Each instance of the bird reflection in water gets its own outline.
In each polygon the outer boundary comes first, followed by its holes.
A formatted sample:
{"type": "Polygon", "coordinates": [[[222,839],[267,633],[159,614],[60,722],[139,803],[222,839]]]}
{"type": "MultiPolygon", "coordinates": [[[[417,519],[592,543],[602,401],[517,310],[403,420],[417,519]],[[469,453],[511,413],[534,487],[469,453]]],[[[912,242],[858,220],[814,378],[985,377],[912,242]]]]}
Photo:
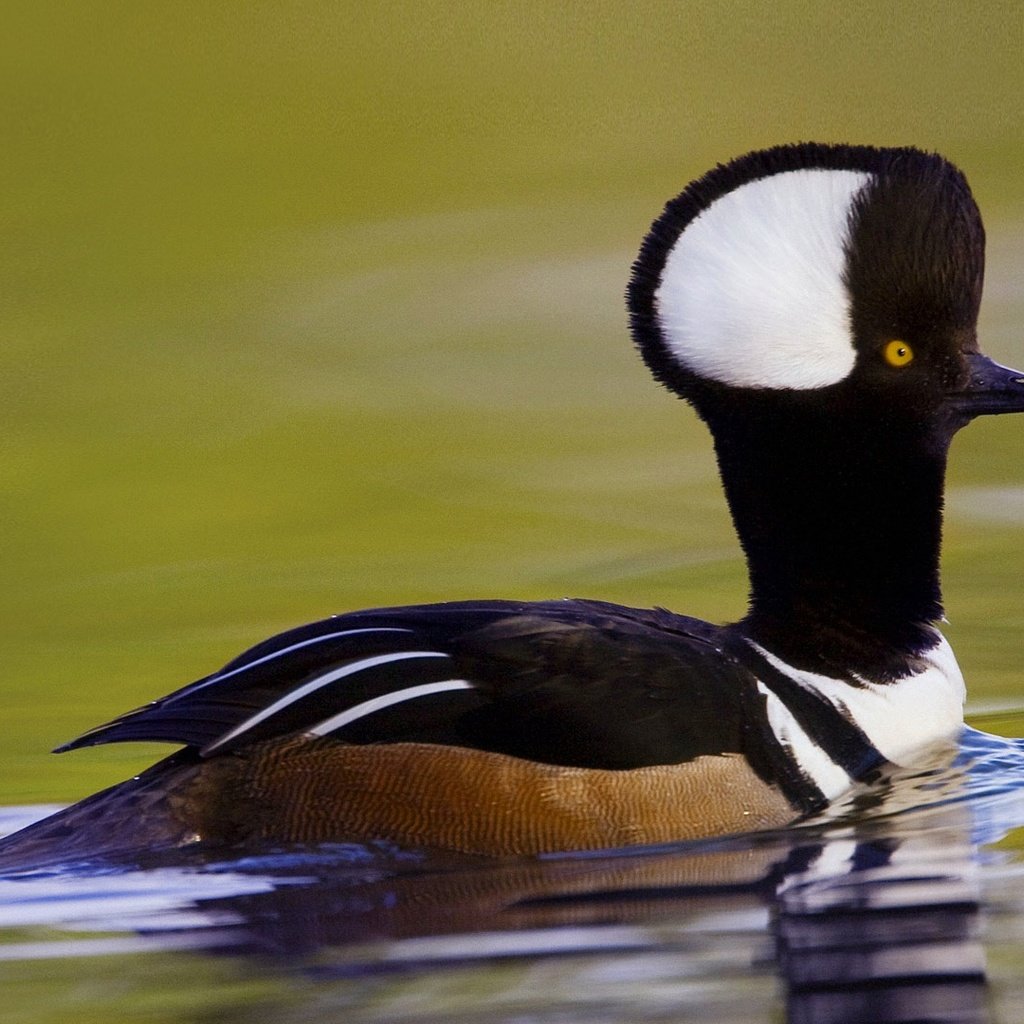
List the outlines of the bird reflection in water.
{"type": "MultiPolygon", "coordinates": [[[[361,1006],[377,1008],[368,1019],[388,1019],[388,999],[409,1000],[410,985],[425,1009],[416,1020],[444,1019],[444,1009],[419,994],[470,979],[477,1003],[459,1005],[459,1022],[506,1020],[502,1010],[536,1019],[605,1021],[728,1020],[730,1024],[779,1019],[782,1001],[789,1024],[898,1021],[987,1022],[993,1000],[984,961],[994,915],[994,863],[1011,857],[986,848],[1023,820],[1024,762],[1018,742],[966,730],[956,765],[945,762],[862,789],[825,819],[780,831],[663,846],[501,860],[401,849],[384,843],[239,850],[231,857],[197,848],[103,863],[86,859],[8,877],[49,882],[48,900],[76,881],[94,891],[131,875],[156,884],[168,869],[184,875],[191,949],[203,948],[206,920],[210,955],[233,955],[242,971],[266,972],[268,964],[315,982],[318,1007],[335,1003],[354,1021],[361,1006]],[[203,884],[218,880],[215,897],[202,897],[203,884]]],[[[166,924],[118,919],[116,908],[109,929],[168,936],[166,924]]]]}
{"type": "Polygon", "coordinates": [[[665,1002],[645,1007],[629,976],[660,978],[677,991],[679,1019],[689,1019],[712,982],[730,981],[746,992],[744,1006],[729,1006],[729,1020],[761,1020],[781,986],[789,1024],[910,1021],[988,1022],[979,871],[979,831],[970,803],[956,797],[970,777],[955,766],[896,779],[891,787],[855,794],[837,819],[773,833],[664,847],[496,862],[454,857],[428,858],[390,848],[319,848],[315,864],[307,851],[252,858],[247,868],[317,879],[311,884],[280,884],[274,891],[211,901],[205,909],[242,918],[245,950],[302,961],[316,953],[318,978],[369,984],[377,994],[387,991],[386,977],[489,966],[510,959],[535,963],[564,958],[559,985],[544,992],[546,1013],[601,996],[602,1020],[664,1020],[665,1002]],[[931,807],[892,812],[901,801],[929,799],[931,807]]]}

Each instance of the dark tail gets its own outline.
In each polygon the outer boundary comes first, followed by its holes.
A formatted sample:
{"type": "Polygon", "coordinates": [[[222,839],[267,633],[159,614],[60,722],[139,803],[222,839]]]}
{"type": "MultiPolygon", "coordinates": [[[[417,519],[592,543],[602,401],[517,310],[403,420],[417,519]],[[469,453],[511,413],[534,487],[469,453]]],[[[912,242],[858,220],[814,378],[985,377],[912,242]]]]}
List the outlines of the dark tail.
{"type": "Polygon", "coordinates": [[[0,840],[0,874],[13,874],[72,864],[82,867],[99,867],[113,863],[129,865],[149,851],[181,848],[196,843],[199,839],[194,821],[190,825],[187,810],[190,796],[201,774],[202,763],[191,750],[182,750],[158,763],[136,777],[104,790],[0,840]]]}

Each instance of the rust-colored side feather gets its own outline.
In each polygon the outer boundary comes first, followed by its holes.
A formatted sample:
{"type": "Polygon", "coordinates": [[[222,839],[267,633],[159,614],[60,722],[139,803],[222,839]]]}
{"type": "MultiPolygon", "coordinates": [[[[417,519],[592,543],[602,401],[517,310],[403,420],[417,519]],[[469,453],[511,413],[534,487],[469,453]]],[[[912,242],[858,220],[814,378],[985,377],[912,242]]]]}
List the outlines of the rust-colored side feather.
{"type": "Polygon", "coordinates": [[[779,791],[762,782],[739,755],[705,756],[683,764],[616,771],[547,765],[474,749],[415,743],[363,746],[294,738],[255,745],[233,756],[212,760],[191,788],[191,813],[200,835],[211,840],[343,841],[379,838],[487,855],[512,855],[576,849],[592,849],[702,837],[781,826],[797,815],[779,791]]]}

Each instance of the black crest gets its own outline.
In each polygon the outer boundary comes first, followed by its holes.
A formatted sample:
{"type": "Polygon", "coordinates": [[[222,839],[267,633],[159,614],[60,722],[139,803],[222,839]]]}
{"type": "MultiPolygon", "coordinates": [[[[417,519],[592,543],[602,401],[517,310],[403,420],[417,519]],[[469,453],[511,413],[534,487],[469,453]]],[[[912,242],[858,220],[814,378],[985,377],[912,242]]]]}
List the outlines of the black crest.
{"type": "Polygon", "coordinates": [[[645,238],[633,267],[627,294],[631,330],[638,349],[655,378],[679,394],[692,399],[698,383],[667,348],[657,319],[656,296],[667,257],[688,225],[719,198],[748,183],[777,174],[799,170],[847,170],[870,174],[873,179],[853,206],[846,283],[852,295],[866,298],[853,304],[855,334],[865,332],[898,306],[910,317],[932,316],[971,329],[976,318],[981,292],[984,258],[984,234],[980,216],[963,173],[943,157],[911,147],[897,148],[801,143],[755,151],[714,168],[669,201],[645,238]],[[934,311],[928,299],[939,295],[948,306],[934,311]],[[891,282],[900,282],[902,295],[892,296],[891,282]]]}

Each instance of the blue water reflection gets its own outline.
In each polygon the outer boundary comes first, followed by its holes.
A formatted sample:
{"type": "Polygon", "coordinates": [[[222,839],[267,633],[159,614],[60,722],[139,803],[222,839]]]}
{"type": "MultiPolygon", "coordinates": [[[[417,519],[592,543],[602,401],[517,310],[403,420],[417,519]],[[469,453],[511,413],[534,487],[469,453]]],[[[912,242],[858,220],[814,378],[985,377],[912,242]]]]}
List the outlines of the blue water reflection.
{"type": "MultiPolygon", "coordinates": [[[[1016,846],[1024,819],[1024,744],[966,728],[957,755],[922,771],[897,773],[880,788],[859,791],[827,818],[775,833],[661,847],[502,861],[353,844],[253,851],[229,859],[198,851],[128,864],[88,861],[22,870],[0,881],[0,926],[9,931],[0,953],[5,961],[137,952],[204,950],[314,980],[320,1004],[343,1006],[348,1020],[387,1020],[387,1011],[410,1021],[444,1019],[445,983],[459,988],[458,1020],[536,1020],[774,1020],[784,1011],[788,1022],[1010,1021],[1022,986],[1013,965],[1024,961],[1024,907],[1018,900],[1022,869],[1016,846]],[[407,1005],[412,983],[423,996],[421,1016],[407,1005]],[[27,926],[35,930],[30,942],[16,937],[27,926]]],[[[18,824],[9,810],[0,825],[18,824]]]]}

